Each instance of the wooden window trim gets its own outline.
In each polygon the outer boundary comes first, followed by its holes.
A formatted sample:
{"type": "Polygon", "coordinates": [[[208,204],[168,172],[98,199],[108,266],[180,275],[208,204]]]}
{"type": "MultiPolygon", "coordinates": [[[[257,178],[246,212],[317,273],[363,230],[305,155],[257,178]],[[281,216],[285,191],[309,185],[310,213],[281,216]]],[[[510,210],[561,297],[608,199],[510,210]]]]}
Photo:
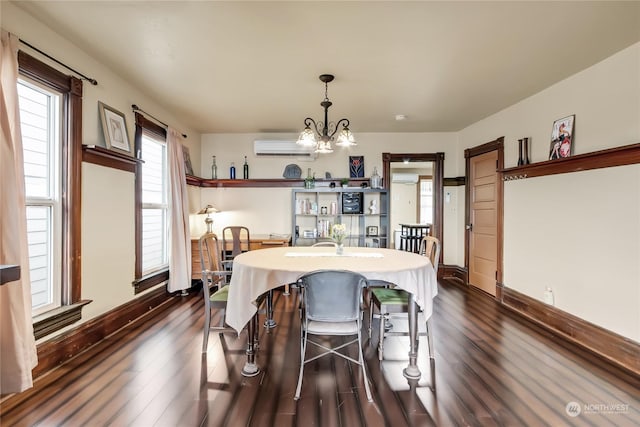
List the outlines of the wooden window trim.
{"type": "MultiPolygon", "coordinates": [[[[63,107],[64,117],[62,129],[62,150],[63,158],[61,170],[62,180],[62,210],[63,214],[62,263],[62,308],[78,305],[81,301],[81,190],[82,176],[81,172],[82,150],[82,106],[83,86],[81,80],[73,76],[66,75],[22,51],[18,51],[19,74],[36,81],[45,86],[63,94],[63,107]]],[[[56,314],[55,310],[51,313],[45,313],[38,317],[43,319],[51,317],[46,329],[47,334],[60,329],[68,324],[66,319],[56,314]]]]}
{"type": "MultiPolygon", "coordinates": [[[[135,279],[132,283],[136,294],[167,281],[169,277],[169,271],[164,269],[145,276],[142,275],[142,173],[141,162],[137,162],[135,169],[135,270],[135,279]]],[[[166,139],[166,129],[151,121],[136,111],[135,116],[135,137],[134,144],[136,156],[140,158],[140,153],[143,134],[167,140],[166,139]]]]}
{"type": "Polygon", "coordinates": [[[33,318],[33,326],[35,339],[37,340],[46,336],[51,333],[61,329],[66,326],[73,324],[81,319],[81,315],[82,307],[92,302],[92,300],[81,300],[79,302],[63,306],[47,312],[33,318]]]}
{"type": "Polygon", "coordinates": [[[169,277],[169,270],[165,269],[151,274],[143,277],[132,282],[136,294],[160,284],[168,281],[169,277]]]}

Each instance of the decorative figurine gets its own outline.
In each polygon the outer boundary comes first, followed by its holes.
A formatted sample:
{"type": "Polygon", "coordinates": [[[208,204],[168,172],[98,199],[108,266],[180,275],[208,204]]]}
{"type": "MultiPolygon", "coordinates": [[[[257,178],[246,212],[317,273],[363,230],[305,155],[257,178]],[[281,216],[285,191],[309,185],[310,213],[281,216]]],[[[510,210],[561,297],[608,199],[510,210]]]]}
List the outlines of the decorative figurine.
{"type": "Polygon", "coordinates": [[[377,212],[377,202],[374,198],[373,200],[371,200],[369,208],[370,214],[376,214],[377,212]]]}

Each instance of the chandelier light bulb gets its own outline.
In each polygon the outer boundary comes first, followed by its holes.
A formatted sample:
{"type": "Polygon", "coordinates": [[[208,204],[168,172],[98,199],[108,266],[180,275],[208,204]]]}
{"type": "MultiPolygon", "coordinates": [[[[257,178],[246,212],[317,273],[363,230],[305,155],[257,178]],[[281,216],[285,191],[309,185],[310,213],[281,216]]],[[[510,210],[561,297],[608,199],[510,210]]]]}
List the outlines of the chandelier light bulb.
{"type": "Polygon", "coordinates": [[[298,144],[307,147],[317,147],[317,142],[316,137],[314,132],[308,125],[301,133],[297,141],[298,144]]]}
{"type": "Polygon", "coordinates": [[[346,147],[356,146],[357,144],[354,137],[352,132],[351,132],[347,126],[340,131],[336,143],[337,146],[346,147]]]}

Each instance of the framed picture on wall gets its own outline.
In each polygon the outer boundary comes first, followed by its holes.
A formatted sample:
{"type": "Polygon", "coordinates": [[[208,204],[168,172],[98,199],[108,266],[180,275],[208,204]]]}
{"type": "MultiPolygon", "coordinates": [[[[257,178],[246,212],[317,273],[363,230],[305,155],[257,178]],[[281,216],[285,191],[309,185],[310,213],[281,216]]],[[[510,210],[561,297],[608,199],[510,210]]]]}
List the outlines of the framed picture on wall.
{"type": "Polygon", "coordinates": [[[133,147],[128,137],[126,124],[124,114],[114,109],[99,101],[98,104],[102,127],[106,146],[108,149],[123,153],[133,157],[133,147]]]}
{"type": "Polygon", "coordinates": [[[350,178],[364,178],[364,156],[349,156],[349,166],[350,178]]]}
{"type": "Polygon", "coordinates": [[[551,138],[549,160],[570,157],[572,150],[572,145],[574,130],[574,125],[575,115],[571,115],[555,121],[553,125],[551,138]]]}
{"type": "Polygon", "coordinates": [[[183,145],[182,147],[185,169],[185,174],[193,176],[194,174],[190,157],[189,148],[183,145]]]}

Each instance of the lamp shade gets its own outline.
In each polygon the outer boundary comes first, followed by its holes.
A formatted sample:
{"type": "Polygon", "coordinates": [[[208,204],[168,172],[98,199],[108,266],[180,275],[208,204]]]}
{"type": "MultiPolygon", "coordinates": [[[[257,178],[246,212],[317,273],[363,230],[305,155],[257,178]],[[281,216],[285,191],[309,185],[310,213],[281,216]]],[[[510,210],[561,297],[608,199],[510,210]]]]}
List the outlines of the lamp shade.
{"type": "Polygon", "coordinates": [[[216,213],[220,211],[218,210],[211,205],[209,204],[204,207],[199,211],[197,213],[198,215],[216,213]]]}

